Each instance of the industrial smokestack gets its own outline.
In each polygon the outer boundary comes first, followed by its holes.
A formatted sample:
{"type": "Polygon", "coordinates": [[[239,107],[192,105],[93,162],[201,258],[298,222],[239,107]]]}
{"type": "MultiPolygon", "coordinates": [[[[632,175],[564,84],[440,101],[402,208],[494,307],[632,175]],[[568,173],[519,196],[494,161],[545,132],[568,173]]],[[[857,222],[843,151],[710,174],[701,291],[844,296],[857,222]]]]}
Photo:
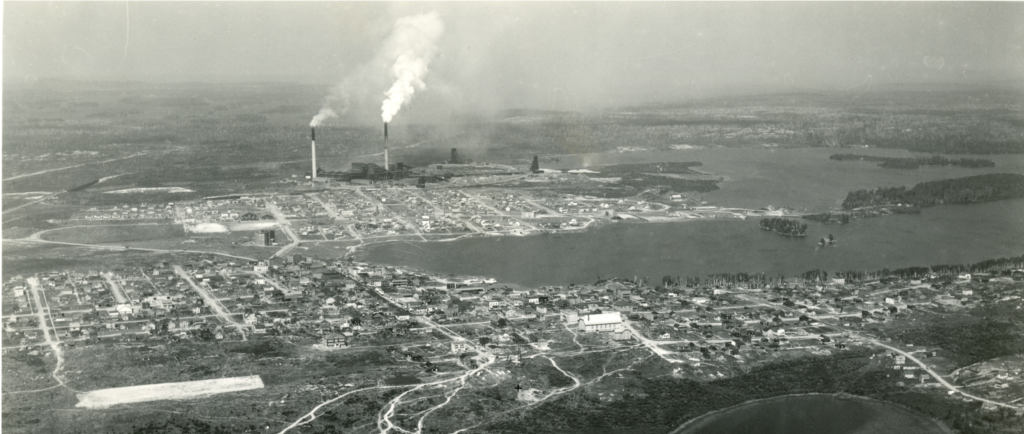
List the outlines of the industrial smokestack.
{"type": "Polygon", "coordinates": [[[311,127],[311,160],[312,166],[311,179],[315,180],[317,177],[316,149],[315,131],[315,127],[311,127]]]}
{"type": "Polygon", "coordinates": [[[386,174],[389,170],[388,149],[388,124],[386,121],[384,124],[384,168],[386,174]]]}

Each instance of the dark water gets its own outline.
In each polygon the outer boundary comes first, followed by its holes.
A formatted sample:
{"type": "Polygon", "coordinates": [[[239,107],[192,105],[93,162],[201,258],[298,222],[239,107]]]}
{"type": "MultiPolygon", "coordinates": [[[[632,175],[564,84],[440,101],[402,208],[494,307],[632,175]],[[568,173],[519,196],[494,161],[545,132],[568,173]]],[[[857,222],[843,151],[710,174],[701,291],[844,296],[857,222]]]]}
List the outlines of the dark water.
{"type": "Polygon", "coordinates": [[[744,404],[724,411],[703,416],[691,422],[672,434],[858,434],[881,433],[919,434],[944,434],[950,432],[935,421],[883,402],[864,399],[836,397],[829,395],[795,395],[744,404]]]}
{"type": "Polygon", "coordinates": [[[756,218],[741,220],[702,220],[673,223],[617,223],[583,233],[521,237],[468,238],[452,242],[394,243],[374,245],[367,248],[364,257],[371,262],[393,264],[434,272],[494,277],[501,281],[526,285],[564,285],[570,283],[590,283],[601,277],[647,277],[656,282],[664,275],[698,276],[721,272],[759,272],[792,275],[820,268],[829,272],[967,263],[1024,253],[1024,199],[979,204],[938,206],[924,209],[919,215],[899,215],[857,220],[847,225],[825,225],[810,221],[807,238],[791,238],[759,230],[756,218]],[[816,241],[831,232],[839,241],[837,247],[817,248],[816,241]]]}

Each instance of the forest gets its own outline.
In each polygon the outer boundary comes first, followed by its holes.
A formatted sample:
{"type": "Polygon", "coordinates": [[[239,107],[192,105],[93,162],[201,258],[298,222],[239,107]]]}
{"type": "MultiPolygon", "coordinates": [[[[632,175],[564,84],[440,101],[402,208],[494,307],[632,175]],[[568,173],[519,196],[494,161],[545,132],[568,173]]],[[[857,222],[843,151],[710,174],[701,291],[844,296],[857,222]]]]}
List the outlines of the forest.
{"type": "Polygon", "coordinates": [[[967,158],[951,159],[936,155],[931,157],[920,157],[916,158],[910,157],[901,158],[897,157],[889,157],[873,156],[845,153],[847,154],[834,154],[830,156],[830,160],[845,161],[863,161],[876,162],[880,163],[878,167],[901,169],[917,169],[921,166],[953,166],[969,168],[995,167],[995,163],[987,159],[973,159],[967,158]]]}
{"type": "Polygon", "coordinates": [[[989,174],[920,183],[909,189],[905,187],[885,187],[872,190],[861,190],[850,192],[842,203],[842,207],[847,210],[873,206],[905,205],[915,207],[924,207],[939,204],[973,203],[1024,197],[1024,175],[1000,173],[1002,174],[989,174]]]}
{"type": "Polygon", "coordinates": [[[849,210],[845,212],[834,212],[830,211],[822,213],[801,215],[802,219],[817,221],[827,224],[845,224],[850,223],[852,219],[863,218],[877,217],[890,214],[920,214],[921,208],[910,206],[900,206],[902,207],[882,208],[865,208],[853,210],[849,210]]]}
{"type": "Polygon", "coordinates": [[[760,228],[775,233],[788,236],[795,236],[799,237],[806,236],[807,225],[796,220],[774,217],[767,217],[761,219],[759,223],[760,228]]]}
{"type": "Polygon", "coordinates": [[[960,367],[1003,356],[1016,354],[1021,351],[1021,327],[1008,320],[1005,316],[1001,320],[974,315],[941,316],[929,315],[914,316],[915,321],[907,325],[901,325],[899,339],[916,345],[935,346],[946,350],[944,356],[951,359],[960,367]]]}
{"type": "Polygon", "coordinates": [[[826,213],[804,215],[800,218],[817,221],[828,224],[848,224],[853,216],[849,213],[842,213],[824,212],[826,213]]]}
{"type": "Polygon", "coordinates": [[[624,395],[622,399],[609,402],[581,391],[572,392],[561,398],[541,404],[527,411],[511,413],[483,427],[482,432],[511,433],[638,433],[669,432],[684,422],[710,411],[729,407],[749,400],[798,393],[845,393],[876,398],[899,404],[931,417],[940,419],[966,433],[979,433],[1011,426],[1020,422],[1020,416],[991,420],[984,419],[976,404],[949,400],[940,394],[909,392],[896,384],[896,378],[870,360],[871,350],[849,350],[835,355],[774,362],[738,376],[707,382],[670,378],[645,378],[639,375],[629,380],[632,392],[624,395]]]}

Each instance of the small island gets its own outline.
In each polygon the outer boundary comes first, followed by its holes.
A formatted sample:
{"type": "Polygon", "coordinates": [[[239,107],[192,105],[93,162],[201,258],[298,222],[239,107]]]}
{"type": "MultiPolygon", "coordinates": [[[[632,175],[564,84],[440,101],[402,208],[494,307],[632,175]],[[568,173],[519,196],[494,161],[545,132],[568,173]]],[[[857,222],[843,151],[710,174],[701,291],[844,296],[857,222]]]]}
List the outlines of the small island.
{"type": "Polygon", "coordinates": [[[760,220],[759,225],[761,229],[770,231],[781,235],[801,237],[806,236],[807,225],[796,220],[776,217],[767,217],[760,220]]]}

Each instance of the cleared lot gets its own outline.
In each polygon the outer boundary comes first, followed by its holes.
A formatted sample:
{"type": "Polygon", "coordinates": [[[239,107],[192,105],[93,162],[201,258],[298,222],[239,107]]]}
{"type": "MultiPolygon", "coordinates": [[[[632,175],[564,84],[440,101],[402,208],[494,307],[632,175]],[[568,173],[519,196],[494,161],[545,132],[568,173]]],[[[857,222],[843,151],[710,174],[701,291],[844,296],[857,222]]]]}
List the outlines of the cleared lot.
{"type": "Polygon", "coordinates": [[[104,408],[116,405],[161,400],[191,399],[224,393],[264,388],[264,384],[259,376],[247,376],[186,382],[166,383],[147,385],[123,387],[97,390],[77,395],[79,401],[76,407],[91,408],[104,408]]]}

